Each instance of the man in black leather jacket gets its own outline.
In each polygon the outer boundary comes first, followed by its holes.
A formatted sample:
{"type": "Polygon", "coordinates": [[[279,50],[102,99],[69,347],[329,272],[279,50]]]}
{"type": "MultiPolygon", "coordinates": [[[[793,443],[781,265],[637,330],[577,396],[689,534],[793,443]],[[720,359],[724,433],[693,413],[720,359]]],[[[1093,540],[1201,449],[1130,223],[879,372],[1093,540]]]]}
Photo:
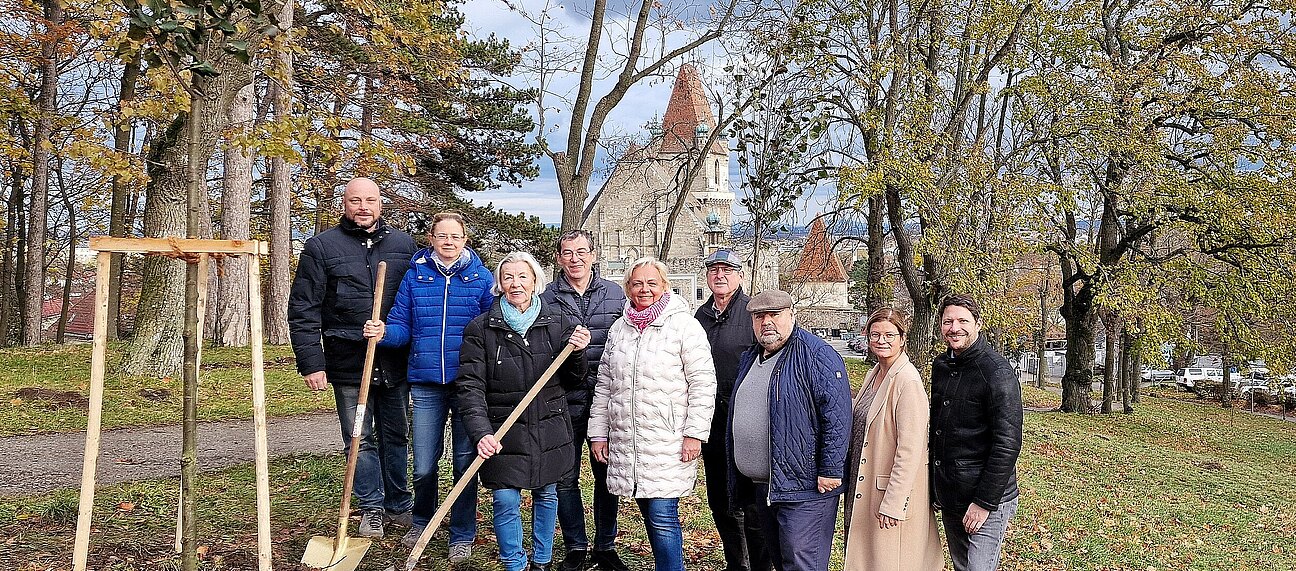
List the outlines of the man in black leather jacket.
{"type": "Polygon", "coordinates": [[[1006,359],[995,351],[980,334],[980,307],[970,296],[956,294],[946,298],[940,306],[941,334],[950,349],[933,362],[930,432],[930,466],[934,500],[941,512],[953,566],[958,571],[989,571],[997,568],[1005,529],[1018,506],[1018,490],[1015,464],[1021,450],[1023,413],[1020,387],[1014,370],[1006,359]]]}
{"type": "MultiPolygon", "coordinates": [[[[378,262],[387,261],[381,319],[385,319],[416,246],[407,233],[388,226],[382,218],[382,196],[374,181],[358,177],[347,184],[343,197],[343,216],[338,225],[307,240],[299,260],[288,303],[289,330],[298,370],[312,391],[333,387],[344,446],[351,440],[366,347],[361,328],[371,315],[378,262]]],[[[406,380],[408,353],[406,349],[377,349],[355,477],[354,489],[362,514],[359,535],[382,538],[385,520],[409,527],[412,498],[407,479],[409,385],[406,380]]]]}

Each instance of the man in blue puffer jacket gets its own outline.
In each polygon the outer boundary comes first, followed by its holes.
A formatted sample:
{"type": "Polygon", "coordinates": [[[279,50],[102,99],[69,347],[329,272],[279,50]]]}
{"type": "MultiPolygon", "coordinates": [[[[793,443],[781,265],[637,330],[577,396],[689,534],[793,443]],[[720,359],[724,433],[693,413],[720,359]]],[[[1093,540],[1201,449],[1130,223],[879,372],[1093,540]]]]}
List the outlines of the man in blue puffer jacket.
{"type": "MultiPolygon", "coordinates": [[[[491,290],[494,275],[471,249],[466,248],[467,232],[463,217],[457,213],[443,212],[434,215],[429,236],[431,246],[416,253],[401,283],[384,329],[380,322],[367,322],[365,332],[367,336],[381,335],[383,347],[410,347],[408,370],[412,407],[414,467],[414,489],[413,524],[403,541],[408,547],[414,544],[439,504],[437,469],[444,447],[446,418],[453,412],[453,470],[456,481],[473,461],[476,451],[469,439],[454,401],[455,388],[451,384],[457,373],[463,331],[472,319],[489,310],[494,300],[491,290]]],[[[468,487],[452,507],[450,518],[450,562],[457,563],[469,558],[476,533],[477,488],[475,484],[468,487]]]]}
{"type": "Polygon", "coordinates": [[[774,289],[752,296],[747,305],[759,345],[742,354],[730,403],[727,444],[731,506],[756,505],[771,563],[777,571],[824,571],[828,568],[851,431],[851,396],[843,359],[830,345],[794,323],[791,295],[774,289]]]}

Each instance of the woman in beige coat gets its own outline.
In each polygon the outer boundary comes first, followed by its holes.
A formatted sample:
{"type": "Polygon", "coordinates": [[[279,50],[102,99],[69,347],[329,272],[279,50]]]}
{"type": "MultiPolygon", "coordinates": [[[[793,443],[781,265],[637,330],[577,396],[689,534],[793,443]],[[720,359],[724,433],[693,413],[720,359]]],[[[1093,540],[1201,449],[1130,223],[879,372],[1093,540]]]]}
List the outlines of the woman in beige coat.
{"type": "Polygon", "coordinates": [[[944,568],[944,558],[931,505],[928,474],[928,436],[929,402],[919,374],[904,352],[908,320],[907,314],[886,307],[873,313],[865,324],[870,350],[879,362],[870,370],[854,402],[852,439],[847,469],[846,538],[845,571],[865,571],[932,570],[944,568]]]}

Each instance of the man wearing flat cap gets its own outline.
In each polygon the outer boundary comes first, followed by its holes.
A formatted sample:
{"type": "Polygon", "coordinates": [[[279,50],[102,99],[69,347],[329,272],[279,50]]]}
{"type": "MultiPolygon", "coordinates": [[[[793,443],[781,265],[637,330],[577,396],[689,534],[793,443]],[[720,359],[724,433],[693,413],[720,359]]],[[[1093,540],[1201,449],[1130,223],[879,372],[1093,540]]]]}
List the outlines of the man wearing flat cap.
{"type": "Polygon", "coordinates": [[[736,506],[755,503],[772,565],[777,571],[824,571],[828,568],[851,431],[851,398],[844,363],[840,355],[825,342],[795,323],[790,294],[772,289],[753,296],[747,305],[758,345],[745,352],[740,360],[730,404],[726,434],[730,499],[736,506]]]}
{"type": "Polygon", "coordinates": [[[729,468],[725,453],[725,440],[719,436],[725,434],[731,394],[737,375],[738,364],[742,354],[756,343],[747,308],[749,297],[741,288],[744,277],[742,261],[732,250],[719,249],[704,259],[706,282],[713,296],[694,313],[707,335],[716,369],[717,387],[711,434],[717,436],[702,445],[702,451],[708,504],[721,540],[726,564],[725,571],[767,571],[771,568],[766,554],[760,523],[753,504],[731,506],[727,492],[729,468]]]}

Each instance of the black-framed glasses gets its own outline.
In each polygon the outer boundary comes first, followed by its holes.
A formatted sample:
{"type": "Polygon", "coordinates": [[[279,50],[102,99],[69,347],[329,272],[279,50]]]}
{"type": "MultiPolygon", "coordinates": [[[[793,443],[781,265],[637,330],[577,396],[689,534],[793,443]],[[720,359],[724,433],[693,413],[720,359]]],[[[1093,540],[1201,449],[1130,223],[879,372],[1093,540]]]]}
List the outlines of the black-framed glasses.
{"type": "Polygon", "coordinates": [[[867,338],[871,341],[877,341],[884,340],[888,342],[893,342],[901,336],[899,333],[889,332],[885,333],[869,333],[867,338]]]}

